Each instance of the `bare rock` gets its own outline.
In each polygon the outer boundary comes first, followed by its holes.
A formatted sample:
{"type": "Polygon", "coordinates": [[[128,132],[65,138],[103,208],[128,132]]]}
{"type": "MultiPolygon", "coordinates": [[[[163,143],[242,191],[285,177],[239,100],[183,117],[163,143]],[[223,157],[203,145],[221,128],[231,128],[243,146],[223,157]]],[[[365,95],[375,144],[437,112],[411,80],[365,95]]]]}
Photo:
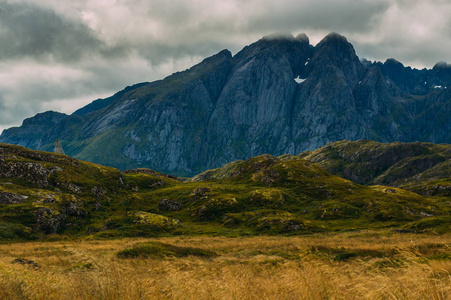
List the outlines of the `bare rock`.
{"type": "Polygon", "coordinates": [[[211,191],[211,189],[207,187],[200,187],[196,189],[195,189],[192,194],[193,200],[201,199],[202,198],[208,197],[211,191]]]}
{"type": "Polygon", "coordinates": [[[82,187],[79,186],[75,184],[71,183],[69,183],[67,187],[69,190],[75,193],[80,194],[82,193],[82,187]]]}
{"type": "Polygon", "coordinates": [[[50,186],[49,178],[52,172],[39,163],[29,162],[7,162],[6,160],[0,159],[0,177],[17,178],[22,178],[40,187],[46,187],[50,186]]]}
{"type": "Polygon", "coordinates": [[[73,201],[69,201],[71,202],[68,202],[63,206],[62,211],[66,214],[72,216],[79,217],[83,218],[88,216],[88,211],[82,206],[81,201],[76,201],[78,202],[73,201]]]}
{"type": "Polygon", "coordinates": [[[95,186],[91,189],[91,193],[97,197],[100,198],[104,196],[107,192],[106,190],[101,187],[95,186]]]}
{"type": "Polygon", "coordinates": [[[159,187],[162,186],[166,185],[166,182],[162,180],[158,181],[150,185],[149,184],[149,188],[159,187]]]}
{"type": "Polygon", "coordinates": [[[17,204],[22,202],[29,197],[21,195],[20,195],[12,193],[0,191],[0,205],[17,204]]]}
{"type": "Polygon", "coordinates": [[[280,180],[281,176],[278,172],[272,169],[271,169],[264,171],[264,174],[261,179],[262,182],[268,185],[270,185],[280,180]]]}
{"type": "Polygon", "coordinates": [[[176,211],[180,210],[182,206],[181,205],[180,203],[174,200],[163,198],[159,200],[158,208],[161,210],[166,211],[176,211]]]}

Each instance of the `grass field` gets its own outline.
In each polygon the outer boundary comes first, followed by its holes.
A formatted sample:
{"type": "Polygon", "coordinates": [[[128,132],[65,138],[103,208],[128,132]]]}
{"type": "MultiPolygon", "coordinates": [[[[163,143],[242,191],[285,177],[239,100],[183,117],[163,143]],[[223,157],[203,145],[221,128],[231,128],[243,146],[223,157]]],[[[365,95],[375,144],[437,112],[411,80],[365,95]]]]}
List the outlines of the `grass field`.
{"type": "Polygon", "coordinates": [[[0,244],[0,299],[451,299],[451,235],[420,235],[373,231],[356,232],[325,235],[326,234],[298,237],[246,237],[238,238],[216,237],[176,237],[153,239],[82,240],[0,244]],[[117,253],[135,253],[132,256],[117,253]]]}

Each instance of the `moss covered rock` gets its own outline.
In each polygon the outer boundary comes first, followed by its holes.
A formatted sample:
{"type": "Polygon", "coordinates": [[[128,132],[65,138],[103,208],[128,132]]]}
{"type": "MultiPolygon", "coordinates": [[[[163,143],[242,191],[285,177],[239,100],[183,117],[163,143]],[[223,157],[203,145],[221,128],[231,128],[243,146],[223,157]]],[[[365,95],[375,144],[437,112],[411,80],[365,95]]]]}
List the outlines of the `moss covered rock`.
{"type": "Polygon", "coordinates": [[[239,209],[239,204],[235,197],[226,197],[224,198],[218,198],[210,199],[197,210],[197,214],[198,218],[206,220],[211,220],[220,218],[224,213],[231,212],[235,211],[239,209]]]}
{"type": "Polygon", "coordinates": [[[147,212],[139,211],[135,211],[137,212],[132,212],[128,213],[128,216],[130,216],[134,218],[134,223],[139,224],[151,225],[157,227],[166,228],[175,228],[180,227],[180,220],[167,217],[162,215],[147,212]]]}
{"type": "Polygon", "coordinates": [[[40,207],[35,210],[36,224],[38,230],[42,231],[49,234],[57,233],[61,231],[64,227],[64,225],[66,218],[65,214],[56,210],[46,207],[40,207]]]}

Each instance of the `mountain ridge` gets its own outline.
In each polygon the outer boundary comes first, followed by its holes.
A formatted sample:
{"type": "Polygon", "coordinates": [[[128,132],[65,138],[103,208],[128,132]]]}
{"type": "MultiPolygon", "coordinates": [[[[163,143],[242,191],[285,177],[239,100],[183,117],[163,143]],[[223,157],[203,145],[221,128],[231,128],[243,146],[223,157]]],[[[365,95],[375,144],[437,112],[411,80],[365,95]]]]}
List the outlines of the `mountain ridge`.
{"type": "Polygon", "coordinates": [[[234,160],[245,159],[265,153],[276,155],[289,154],[296,155],[306,150],[313,150],[334,141],[368,139],[384,142],[402,141],[407,142],[419,141],[450,143],[451,122],[448,117],[451,113],[451,66],[440,62],[430,70],[413,70],[392,59],[382,63],[361,62],[352,46],[345,37],[332,32],[315,46],[310,45],[307,35],[289,36],[267,36],[244,48],[233,56],[228,50],[224,50],[189,69],[150,83],[141,83],[127,88],[109,98],[97,100],[72,114],[64,116],[48,112],[48,120],[42,120],[42,115],[27,119],[21,127],[3,130],[0,141],[24,146],[34,149],[51,150],[56,139],[61,140],[66,153],[78,158],[124,169],[148,167],[162,172],[185,176],[191,176],[234,160]],[[35,118],[40,118],[39,127],[30,121],[35,118]]]}

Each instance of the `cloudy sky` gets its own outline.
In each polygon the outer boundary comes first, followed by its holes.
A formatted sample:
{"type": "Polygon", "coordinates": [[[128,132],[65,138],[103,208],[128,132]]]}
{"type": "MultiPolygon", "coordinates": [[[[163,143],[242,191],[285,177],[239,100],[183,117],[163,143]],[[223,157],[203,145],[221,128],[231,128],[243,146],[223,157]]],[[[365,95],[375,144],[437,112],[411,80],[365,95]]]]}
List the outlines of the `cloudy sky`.
{"type": "Polygon", "coordinates": [[[418,68],[432,68],[437,61],[451,62],[451,0],[443,0],[219,0],[0,0],[0,130],[21,124],[23,119],[42,111],[51,110],[69,113],[96,99],[109,96],[129,85],[140,82],[160,79],[176,71],[183,70],[227,47],[234,54],[243,47],[266,35],[277,32],[297,34],[304,31],[310,38],[311,43],[315,44],[328,33],[333,31],[345,35],[354,46],[359,57],[382,61],[394,57],[405,64],[418,68]]]}

